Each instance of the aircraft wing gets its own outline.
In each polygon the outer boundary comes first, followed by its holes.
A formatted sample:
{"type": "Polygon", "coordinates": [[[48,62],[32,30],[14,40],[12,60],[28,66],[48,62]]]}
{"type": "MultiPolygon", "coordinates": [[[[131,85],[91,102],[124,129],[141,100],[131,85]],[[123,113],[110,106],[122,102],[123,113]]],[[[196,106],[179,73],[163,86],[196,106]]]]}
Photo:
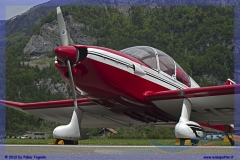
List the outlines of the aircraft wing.
{"type": "Polygon", "coordinates": [[[238,102],[240,90],[240,85],[223,85],[221,86],[217,86],[197,88],[191,88],[179,90],[173,90],[161,92],[147,92],[145,95],[145,99],[154,103],[157,107],[166,112],[176,117],[180,117],[182,107],[183,99],[186,98],[191,102],[192,106],[192,110],[190,120],[194,121],[198,123],[205,123],[213,125],[220,124],[234,124],[234,112],[236,112],[238,108],[236,106],[238,102]]]}
{"type": "MultiPolygon", "coordinates": [[[[236,112],[236,107],[234,107],[237,102],[236,100],[239,98],[240,89],[240,85],[223,85],[225,86],[220,86],[197,88],[192,88],[180,90],[174,90],[159,92],[147,92],[145,95],[145,99],[152,102],[159,108],[169,114],[177,118],[179,118],[181,114],[182,104],[184,97],[191,101],[192,107],[192,111],[191,115],[190,120],[194,121],[198,123],[214,125],[234,124],[234,111],[236,112]]],[[[43,119],[52,121],[64,124],[68,124],[70,122],[72,115],[74,109],[73,100],[59,100],[57,101],[53,101],[30,103],[24,103],[8,101],[0,101],[0,103],[5,103],[8,107],[16,109],[35,116],[43,119]]],[[[77,100],[78,105],[84,112],[84,116],[82,122],[82,127],[119,127],[137,125],[142,125],[142,122],[132,119],[128,116],[121,114],[121,115],[110,111],[104,107],[91,101],[87,98],[82,98],[77,100]]],[[[149,123],[153,125],[174,126],[177,122],[158,122],[156,123],[149,123]]]]}
{"type": "MultiPolygon", "coordinates": [[[[0,103],[4,104],[8,107],[27,113],[43,119],[52,121],[64,124],[68,124],[70,122],[74,108],[73,100],[68,100],[49,101],[45,102],[25,103],[24,103],[9,101],[0,101],[0,103]]],[[[81,126],[84,127],[117,127],[130,126],[134,124],[140,124],[142,123],[131,119],[128,117],[123,115],[119,115],[108,110],[102,106],[95,103],[91,101],[87,98],[80,98],[82,99],[77,99],[78,107],[80,107],[84,112],[83,120],[82,121],[81,126]]]]}

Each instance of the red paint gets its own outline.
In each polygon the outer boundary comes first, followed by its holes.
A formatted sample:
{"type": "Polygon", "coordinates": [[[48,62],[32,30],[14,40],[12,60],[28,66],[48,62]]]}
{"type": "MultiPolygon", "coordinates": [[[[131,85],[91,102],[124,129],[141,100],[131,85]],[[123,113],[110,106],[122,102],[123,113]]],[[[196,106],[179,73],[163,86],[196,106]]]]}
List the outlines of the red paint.
{"type": "MultiPolygon", "coordinates": [[[[40,102],[28,103],[24,103],[8,101],[0,101],[0,103],[8,105],[19,108],[23,110],[38,109],[58,108],[71,107],[75,106],[73,100],[69,99],[71,100],[62,100],[54,101],[40,102]]],[[[85,106],[92,105],[96,105],[95,103],[91,101],[87,98],[80,98],[82,99],[77,99],[78,106],[85,106]]]]}
{"type": "Polygon", "coordinates": [[[64,81],[70,86],[69,79],[70,78],[65,76],[68,75],[68,70],[67,66],[62,66],[57,63],[55,63],[55,65],[59,72],[64,81]]]}
{"type": "Polygon", "coordinates": [[[217,130],[229,133],[233,133],[234,128],[233,128],[229,125],[211,125],[204,123],[199,123],[201,126],[214,129],[217,130]]]}
{"type": "Polygon", "coordinates": [[[65,63],[67,59],[70,59],[71,63],[72,64],[76,62],[77,54],[77,49],[73,46],[61,46],[55,49],[55,53],[58,58],[61,62],[65,63]]]}
{"type": "MultiPolygon", "coordinates": [[[[92,97],[98,99],[107,98],[105,99],[114,98],[119,98],[120,96],[128,98],[131,100],[135,100],[140,103],[147,103],[147,101],[144,101],[144,93],[148,91],[156,92],[161,90],[164,91],[168,89],[159,85],[137,76],[125,71],[109,65],[87,58],[82,61],[82,62],[77,64],[74,68],[74,73],[73,77],[74,81],[76,87],[80,88],[83,92],[87,93],[89,97],[92,97]]],[[[69,84],[68,78],[66,75],[67,71],[67,67],[62,67],[57,64],[55,64],[64,80],[69,84]]]]}
{"type": "Polygon", "coordinates": [[[160,91],[165,91],[169,90],[165,87],[160,85],[147,80],[133,74],[130,74],[129,77],[129,82],[128,80],[126,91],[133,96],[141,100],[141,101],[145,101],[145,98],[144,93],[147,92],[152,92],[154,93],[160,91]]]}
{"type": "MultiPolygon", "coordinates": [[[[90,96],[92,97],[101,98],[107,97],[111,98],[113,95],[117,95],[135,99],[139,100],[142,104],[145,100],[143,94],[147,91],[157,92],[158,91],[165,91],[168,89],[164,87],[144,79],[112,66],[108,65],[86,58],[82,62],[77,64],[73,69],[73,73],[75,85],[90,96]]],[[[130,59],[130,60],[143,65],[147,66],[137,59],[115,50],[110,49],[102,47],[95,46],[75,45],[76,48],[94,48],[102,50],[130,59]]],[[[65,82],[69,84],[69,80],[67,67],[63,67],[57,64],[55,64],[65,82]]]]}
{"type": "Polygon", "coordinates": [[[228,95],[233,94],[239,92],[240,86],[239,84],[235,84],[237,85],[228,85],[216,86],[197,88],[191,88],[179,90],[173,90],[157,92],[149,92],[145,93],[145,99],[150,101],[159,100],[180,99],[183,98],[204,97],[209,96],[225,95],[228,95]]]}

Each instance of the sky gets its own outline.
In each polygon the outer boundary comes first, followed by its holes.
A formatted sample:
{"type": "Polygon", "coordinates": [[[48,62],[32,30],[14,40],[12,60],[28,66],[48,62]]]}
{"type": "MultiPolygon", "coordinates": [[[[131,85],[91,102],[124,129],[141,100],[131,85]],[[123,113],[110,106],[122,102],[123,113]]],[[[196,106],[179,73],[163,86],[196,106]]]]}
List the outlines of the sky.
{"type": "Polygon", "coordinates": [[[25,12],[30,9],[30,8],[39,4],[45,3],[46,2],[50,0],[0,0],[0,20],[4,20],[8,19],[25,12]]]}

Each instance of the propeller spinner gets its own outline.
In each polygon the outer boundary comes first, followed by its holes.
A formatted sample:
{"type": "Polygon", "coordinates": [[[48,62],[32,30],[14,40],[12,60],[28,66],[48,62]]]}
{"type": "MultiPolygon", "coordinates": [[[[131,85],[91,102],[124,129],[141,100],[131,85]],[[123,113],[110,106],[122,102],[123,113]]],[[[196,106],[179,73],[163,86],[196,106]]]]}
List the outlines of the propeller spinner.
{"type": "Polygon", "coordinates": [[[67,61],[70,61],[72,65],[72,66],[77,63],[77,62],[79,58],[79,53],[77,49],[73,46],[61,46],[55,49],[55,54],[60,61],[64,63],[67,63],[67,61]]]}

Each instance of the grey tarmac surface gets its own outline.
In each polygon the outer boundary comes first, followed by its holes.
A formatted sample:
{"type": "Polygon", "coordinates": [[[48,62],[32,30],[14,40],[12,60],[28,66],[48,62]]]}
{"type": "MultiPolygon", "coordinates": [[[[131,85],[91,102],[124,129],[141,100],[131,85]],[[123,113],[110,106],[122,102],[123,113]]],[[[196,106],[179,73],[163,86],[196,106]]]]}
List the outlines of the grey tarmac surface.
{"type": "Polygon", "coordinates": [[[191,147],[185,146],[108,146],[102,145],[104,146],[98,145],[54,145],[6,145],[6,153],[9,154],[24,154],[28,153],[41,154],[173,154],[171,153],[180,154],[234,154],[234,152],[239,151],[240,153],[240,147],[222,146],[199,146],[195,147],[189,146],[191,147]]]}
{"type": "Polygon", "coordinates": [[[199,146],[195,147],[181,146],[112,146],[90,145],[34,145],[8,145],[4,146],[0,146],[0,150],[2,151],[0,159],[36,159],[40,160],[45,159],[99,159],[137,159],[135,160],[144,159],[195,159],[193,160],[202,159],[240,159],[240,147],[236,146],[233,147],[229,146],[199,146]]]}

